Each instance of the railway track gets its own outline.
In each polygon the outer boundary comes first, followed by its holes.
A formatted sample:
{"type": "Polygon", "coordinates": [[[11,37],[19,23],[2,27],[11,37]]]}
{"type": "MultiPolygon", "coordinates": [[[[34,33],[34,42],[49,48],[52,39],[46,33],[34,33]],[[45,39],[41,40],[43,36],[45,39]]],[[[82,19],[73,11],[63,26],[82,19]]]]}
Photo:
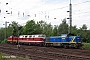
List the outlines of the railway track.
{"type": "MultiPolygon", "coordinates": [[[[0,48],[2,48],[2,49],[0,49],[1,52],[3,52],[3,53],[11,54],[11,55],[21,56],[21,57],[29,56],[31,60],[32,59],[32,60],[36,60],[36,59],[42,60],[43,59],[43,60],[58,60],[61,59],[60,57],[58,57],[57,58],[54,55],[47,55],[51,53],[45,53],[45,52],[38,52],[34,50],[22,50],[22,51],[21,50],[18,50],[18,48],[4,47],[3,46],[0,46],[0,48]],[[7,49],[8,49],[8,50],[7,49]]],[[[52,53],[51,54],[52,54],[52,53]]],[[[63,58],[62,58],[63,59],[63,58]]]]}
{"type": "Polygon", "coordinates": [[[20,49],[16,48],[16,45],[5,45],[7,46],[3,45],[0,45],[0,50],[2,53],[6,53],[12,55],[24,57],[28,56],[31,60],[90,60],[90,56],[89,53],[90,51],[88,51],[88,52],[83,50],[79,51],[81,50],[77,50],[73,49],[74,50],[70,49],[58,49],[50,47],[50,48],[45,47],[31,46],[21,46],[21,48],[20,49]],[[87,55],[86,52],[87,52],[88,53],[87,55]]]}
{"type": "MultiPolygon", "coordinates": [[[[85,56],[90,56],[90,50],[77,49],[70,49],[58,48],[48,47],[50,48],[44,47],[37,47],[37,50],[45,52],[50,51],[50,52],[54,52],[58,53],[58,52],[62,53],[66,53],[74,55],[72,54],[76,55],[85,56]],[[53,49],[53,50],[52,51],[52,49],[53,49]]],[[[24,45],[25,49],[32,49],[33,47],[34,51],[36,47],[35,46],[29,47],[25,47],[24,45]]]]}

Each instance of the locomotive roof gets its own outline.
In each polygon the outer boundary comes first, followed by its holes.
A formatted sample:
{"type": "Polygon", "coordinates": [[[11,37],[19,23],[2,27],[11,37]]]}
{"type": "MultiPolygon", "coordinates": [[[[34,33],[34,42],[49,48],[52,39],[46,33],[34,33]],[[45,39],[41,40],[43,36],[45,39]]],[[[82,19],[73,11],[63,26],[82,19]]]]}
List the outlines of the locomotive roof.
{"type": "Polygon", "coordinates": [[[35,37],[43,37],[47,36],[42,34],[39,34],[35,35],[22,35],[18,36],[21,38],[24,37],[22,38],[26,37],[28,38],[32,37],[30,38],[35,37]]]}

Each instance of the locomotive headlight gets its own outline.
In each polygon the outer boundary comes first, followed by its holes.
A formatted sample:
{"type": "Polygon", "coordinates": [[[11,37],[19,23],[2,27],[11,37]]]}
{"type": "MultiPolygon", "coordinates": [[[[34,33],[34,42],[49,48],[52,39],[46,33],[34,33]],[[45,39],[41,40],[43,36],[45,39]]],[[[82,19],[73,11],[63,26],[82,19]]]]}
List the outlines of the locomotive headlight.
{"type": "Polygon", "coordinates": [[[64,38],[63,36],[62,40],[66,39],[64,38]]]}

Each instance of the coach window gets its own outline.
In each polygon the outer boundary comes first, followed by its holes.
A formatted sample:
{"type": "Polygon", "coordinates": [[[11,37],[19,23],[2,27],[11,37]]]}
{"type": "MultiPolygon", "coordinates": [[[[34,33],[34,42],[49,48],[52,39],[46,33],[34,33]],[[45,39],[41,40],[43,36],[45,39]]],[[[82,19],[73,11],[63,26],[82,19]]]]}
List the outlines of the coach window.
{"type": "Polygon", "coordinates": [[[41,35],[37,36],[40,37],[40,36],[41,35]]]}
{"type": "Polygon", "coordinates": [[[43,34],[42,37],[45,37],[43,34]]]}
{"type": "Polygon", "coordinates": [[[33,36],[28,36],[31,37],[33,36]]]}
{"type": "Polygon", "coordinates": [[[33,37],[35,37],[34,35],[33,37]]]}
{"type": "Polygon", "coordinates": [[[24,37],[27,38],[27,36],[24,37]]]}

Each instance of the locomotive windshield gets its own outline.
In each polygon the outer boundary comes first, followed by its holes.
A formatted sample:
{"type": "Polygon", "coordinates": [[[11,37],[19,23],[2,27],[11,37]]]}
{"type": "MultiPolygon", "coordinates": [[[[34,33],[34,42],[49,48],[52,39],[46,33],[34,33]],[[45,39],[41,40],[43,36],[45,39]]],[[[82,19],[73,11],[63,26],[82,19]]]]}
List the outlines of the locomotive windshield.
{"type": "Polygon", "coordinates": [[[61,37],[67,37],[67,34],[62,34],[61,37]]]}

